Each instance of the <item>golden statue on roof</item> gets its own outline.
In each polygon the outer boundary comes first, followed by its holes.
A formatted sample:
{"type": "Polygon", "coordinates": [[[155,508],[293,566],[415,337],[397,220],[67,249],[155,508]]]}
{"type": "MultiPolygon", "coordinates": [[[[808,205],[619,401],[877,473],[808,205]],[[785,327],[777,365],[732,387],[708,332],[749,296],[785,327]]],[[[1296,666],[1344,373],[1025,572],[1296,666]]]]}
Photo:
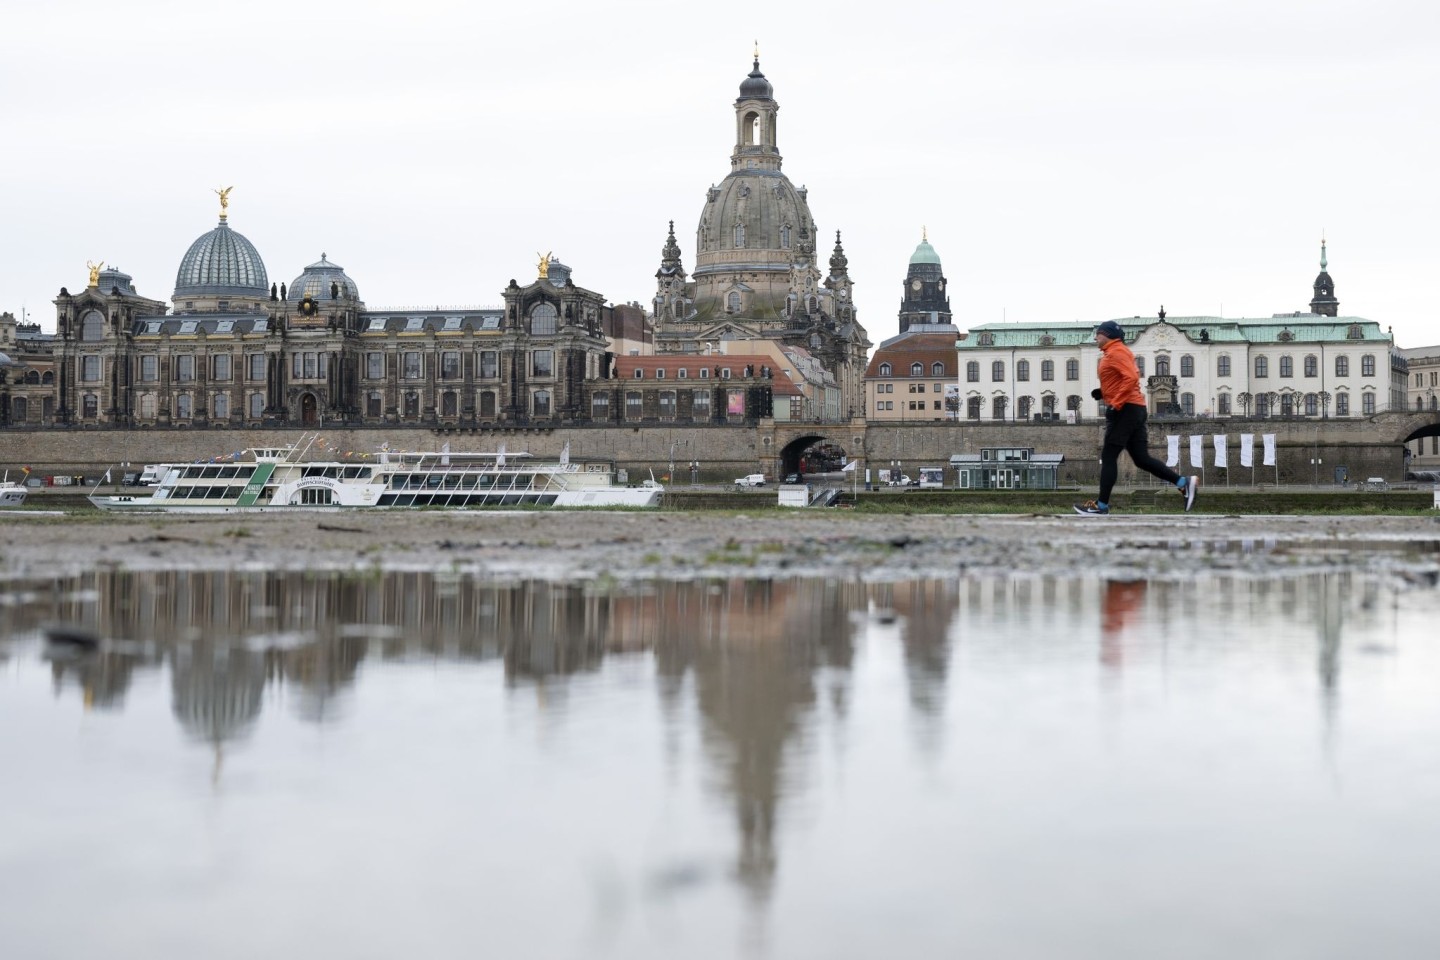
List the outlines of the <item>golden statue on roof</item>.
{"type": "Polygon", "coordinates": [[[548,279],[548,273],[549,267],[552,257],[552,252],[547,252],[543,254],[536,253],[539,258],[538,269],[538,275],[539,279],[548,279]]]}
{"type": "Polygon", "coordinates": [[[219,196],[221,207],[220,218],[223,222],[227,217],[228,201],[228,194],[233,190],[233,186],[213,190],[219,196]]]}
{"type": "Polygon", "coordinates": [[[97,263],[87,261],[87,267],[89,271],[89,276],[88,287],[93,288],[98,287],[99,274],[104,265],[104,260],[97,263]]]}

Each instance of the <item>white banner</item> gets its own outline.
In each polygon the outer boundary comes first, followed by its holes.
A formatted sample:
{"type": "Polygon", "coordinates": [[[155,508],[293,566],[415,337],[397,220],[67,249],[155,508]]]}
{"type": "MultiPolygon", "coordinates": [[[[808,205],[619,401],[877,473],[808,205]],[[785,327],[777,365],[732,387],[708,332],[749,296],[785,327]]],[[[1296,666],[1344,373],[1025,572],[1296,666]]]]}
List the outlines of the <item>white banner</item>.
{"type": "Polygon", "coordinates": [[[1166,466],[1171,468],[1178,466],[1180,461],[1179,446],[1180,437],[1177,435],[1167,435],[1167,455],[1166,466]]]}
{"type": "Polygon", "coordinates": [[[1218,468],[1228,468],[1227,435],[1223,434],[1213,435],[1214,449],[1215,449],[1214,460],[1214,465],[1218,468]]]}
{"type": "Polygon", "coordinates": [[[1190,435],[1190,463],[1192,467],[1199,468],[1203,468],[1203,436],[1199,435],[1190,435]]]}
{"type": "Polygon", "coordinates": [[[1239,435],[1239,457],[1241,466],[1253,468],[1253,435],[1248,433],[1243,433],[1239,435]]]}
{"type": "Polygon", "coordinates": [[[1276,434],[1263,434],[1262,438],[1264,453],[1263,465],[1272,466],[1276,464],[1276,434]]]}

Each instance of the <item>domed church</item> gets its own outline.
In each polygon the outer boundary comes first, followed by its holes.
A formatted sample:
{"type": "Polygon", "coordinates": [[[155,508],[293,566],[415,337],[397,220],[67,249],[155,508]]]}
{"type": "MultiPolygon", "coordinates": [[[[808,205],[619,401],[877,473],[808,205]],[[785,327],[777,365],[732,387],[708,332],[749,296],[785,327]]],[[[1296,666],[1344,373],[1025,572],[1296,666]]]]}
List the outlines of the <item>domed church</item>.
{"type": "Polygon", "coordinates": [[[818,264],[818,228],[810,212],[806,187],[797,188],[783,172],[777,137],[778,104],[771,84],[761,71],[757,54],[752,70],[741,83],[735,104],[736,136],[728,176],[708,189],[696,232],[696,257],[694,275],[687,277],[672,224],[662,254],[654,302],[656,353],[701,353],[726,351],[725,341],[764,340],[809,351],[833,377],[842,395],[841,416],[860,415],[865,407],[862,382],[870,341],[856,318],[848,266],[838,230],[826,273],[818,264]]]}

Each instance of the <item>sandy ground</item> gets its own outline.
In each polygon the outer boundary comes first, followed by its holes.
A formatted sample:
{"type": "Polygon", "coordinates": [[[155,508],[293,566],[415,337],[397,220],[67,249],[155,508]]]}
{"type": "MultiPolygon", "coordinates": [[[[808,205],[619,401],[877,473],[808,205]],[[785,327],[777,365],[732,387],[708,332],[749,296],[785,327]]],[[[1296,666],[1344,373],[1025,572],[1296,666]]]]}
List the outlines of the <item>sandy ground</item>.
{"type": "Polygon", "coordinates": [[[847,511],[798,511],[759,514],[639,512],[409,512],[257,514],[203,518],[24,515],[9,511],[0,516],[0,578],[52,577],[106,565],[135,569],[444,569],[492,578],[599,579],[810,576],[875,579],[1010,573],[1026,575],[1092,573],[1121,576],[1186,577],[1205,570],[1233,570],[1261,575],[1310,569],[1349,569],[1382,572],[1419,585],[1433,584],[1440,575],[1440,517],[1111,516],[1103,518],[1046,516],[858,515],[847,511]]]}

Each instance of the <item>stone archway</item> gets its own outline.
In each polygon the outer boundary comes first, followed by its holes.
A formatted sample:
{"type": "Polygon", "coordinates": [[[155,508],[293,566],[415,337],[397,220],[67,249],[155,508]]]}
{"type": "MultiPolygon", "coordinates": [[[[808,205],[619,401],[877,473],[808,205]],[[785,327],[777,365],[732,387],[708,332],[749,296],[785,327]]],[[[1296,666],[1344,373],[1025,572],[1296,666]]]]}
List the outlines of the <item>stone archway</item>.
{"type": "Polygon", "coordinates": [[[778,473],[777,480],[782,480],[790,474],[810,474],[840,472],[845,461],[853,456],[840,439],[817,433],[806,433],[791,440],[780,451],[777,459],[778,473]]]}
{"type": "Polygon", "coordinates": [[[1440,413],[1426,411],[1407,418],[1403,424],[1403,439],[1406,474],[1418,479],[1440,482],[1440,413]]]}

